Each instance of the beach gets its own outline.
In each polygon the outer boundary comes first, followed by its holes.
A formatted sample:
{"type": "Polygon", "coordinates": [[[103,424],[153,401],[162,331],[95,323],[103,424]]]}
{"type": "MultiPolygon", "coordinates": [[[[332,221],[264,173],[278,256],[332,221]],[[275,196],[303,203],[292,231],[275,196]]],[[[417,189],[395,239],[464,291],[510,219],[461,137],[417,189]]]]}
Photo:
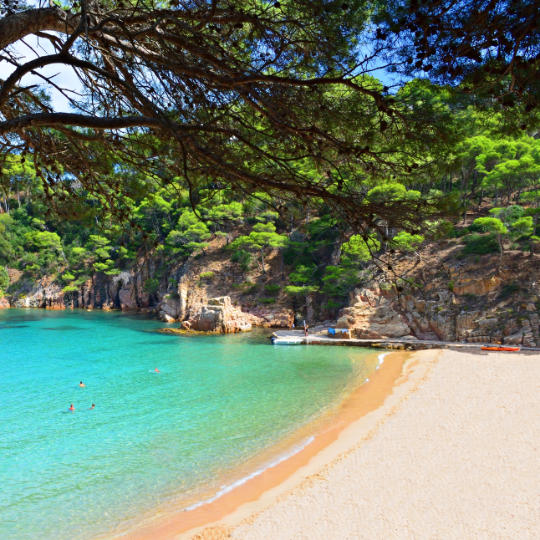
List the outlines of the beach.
{"type": "MultiPolygon", "coordinates": [[[[231,503],[219,517],[214,509],[208,508],[206,525],[180,533],[173,522],[161,529],[159,537],[208,539],[231,538],[243,539],[448,538],[537,538],[540,534],[540,462],[538,452],[540,437],[540,354],[484,353],[427,350],[415,352],[408,357],[383,404],[368,412],[358,405],[358,418],[344,427],[334,441],[310,456],[306,463],[291,465],[295,470],[276,484],[271,479],[278,471],[268,471],[265,490],[255,498],[241,504],[242,495],[236,494],[238,507],[231,503]]],[[[386,369],[393,364],[391,354],[385,362],[386,369]]],[[[375,379],[366,387],[381,385],[375,379]]]]}

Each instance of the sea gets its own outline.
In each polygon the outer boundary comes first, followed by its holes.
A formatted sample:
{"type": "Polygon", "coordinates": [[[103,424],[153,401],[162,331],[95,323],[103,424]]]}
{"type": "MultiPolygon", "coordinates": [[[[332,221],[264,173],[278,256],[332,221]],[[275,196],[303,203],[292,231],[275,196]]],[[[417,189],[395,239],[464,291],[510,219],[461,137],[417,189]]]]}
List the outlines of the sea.
{"type": "Polygon", "coordinates": [[[331,411],[376,369],[378,357],[368,350],[351,347],[271,346],[267,333],[261,331],[232,335],[167,335],[156,332],[167,324],[141,316],[113,312],[59,311],[11,309],[0,311],[0,539],[86,540],[128,530],[157,511],[187,510],[204,505],[312,443],[309,435],[288,447],[284,441],[293,440],[293,435],[331,411]]]}

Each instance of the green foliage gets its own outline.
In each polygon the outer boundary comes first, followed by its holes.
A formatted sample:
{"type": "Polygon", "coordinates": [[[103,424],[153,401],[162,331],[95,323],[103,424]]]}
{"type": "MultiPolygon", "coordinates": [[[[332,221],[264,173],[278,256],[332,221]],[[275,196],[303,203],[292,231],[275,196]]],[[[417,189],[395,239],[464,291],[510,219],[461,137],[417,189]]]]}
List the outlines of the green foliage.
{"type": "Polygon", "coordinates": [[[288,241],[287,236],[277,233],[274,223],[258,223],[254,225],[250,234],[238,237],[230,246],[234,249],[245,249],[249,251],[258,252],[260,259],[260,266],[264,274],[264,260],[265,252],[272,248],[281,248],[287,245],[288,241]]]}
{"type": "Polygon", "coordinates": [[[75,285],[67,285],[61,290],[65,293],[75,292],[78,291],[78,287],[75,285]]]}
{"type": "Polygon", "coordinates": [[[277,296],[281,290],[281,286],[278,284],[268,284],[264,286],[264,292],[272,296],[277,296]]]}
{"type": "Polygon", "coordinates": [[[513,138],[497,135],[488,132],[468,138],[456,146],[456,154],[466,183],[471,182],[473,188],[477,186],[482,188],[491,196],[504,196],[508,198],[511,193],[516,190],[533,187],[538,180],[540,173],[540,141],[527,135],[513,138]]]}
{"type": "Polygon", "coordinates": [[[290,295],[295,296],[305,296],[311,293],[318,292],[319,288],[315,286],[303,286],[289,285],[285,287],[285,292],[290,295]]]}
{"type": "Polygon", "coordinates": [[[496,253],[500,251],[499,244],[495,234],[472,234],[464,237],[465,246],[461,252],[465,255],[480,255],[492,253],[496,253]]]}
{"type": "Polygon", "coordinates": [[[188,256],[198,250],[204,249],[206,245],[205,241],[211,238],[211,234],[206,224],[198,219],[192,210],[185,209],[180,216],[174,229],[170,231],[165,240],[166,247],[175,255],[188,256]]]}
{"type": "Polygon", "coordinates": [[[530,237],[534,232],[534,227],[533,218],[530,216],[525,216],[519,218],[514,221],[511,227],[511,234],[514,238],[518,239],[530,237]]]}
{"type": "Polygon", "coordinates": [[[252,258],[252,255],[247,251],[243,249],[235,249],[231,257],[231,262],[238,263],[243,271],[247,271],[249,269],[252,258]]]}
{"type": "Polygon", "coordinates": [[[524,203],[532,204],[536,206],[540,205],[540,189],[526,191],[520,194],[520,201],[524,203]]]}
{"type": "Polygon", "coordinates": [[[155,294],[157,291],[159,287],[159,279],[155,278],[149,278],[145,280],[143,287],[144,291],[148,293],[149,294],[155,294]]]}
{"type": "Polygon", "coordinates": [[[331,296],[338,297],[345,297],[351,289],[359,283],[358,273],[349,267],[343,267],[328,265],[322,278],[323,286],[322,288],[323,292],[331,296]]]}
{"type": "Polygon", "coordinates": [[[379,203],[386,203],[390,201],[404,201],[419,200],[421,197],[421,193],[416,190],[408,190],[406,186],[397,182],[389,182],[377,186],[368,191],[367,198],[370,202],[379,203]]]}
{"type": "Polygon", "coordinates": [[[310,265],[299,265],[289,274],[289,278],[292,283],[297,284],[305,284],[312,283],[315,274],[317,270],[315,263],[310,265]]]}
{"type": "Polygon", "coordinates": [[[366,262],[372,259],[372,254],[377,252],[380,248],[380,243],[375,235],[371,235],[364,239],[364,237],[360,235],[352,235],[348,241],[342,245],[343,262],[346,264],[353,264],[366,262]]]}
{"type": "Polygon", "coordinates": [[[475,219],[473,223],[476,227],[485,232],[491,232],[500,235],[508,233],[508,230],[501,220],[499,218],[487,217],[482,217],[475,219]]]}
{"type": "Polygon", "coordinates": [[[211,280],[215,275],[216,274],[212,271],[206,271],[200,273],[199,278],[202,280],[211,280]]]}
{"type": "Polygon", "coordinates": [[[258,303],[259,302],[263,304],[273,304],[276,302],[276,298],[272,297],[262,297],[258,299],[258,303]]]}
{"type": "Polygon", "coordinates": [[[405,231],[401,231],[393,237],[391,242],[393,246],[400,250],[405,252],[409,252],[415,250],[424,240],[424,236],[417,234],[412,234],[405,231]]]}
{"type": "Polygon", "coordinates": [[[7,271],[4,267],[0,266],[0,297],[3,296],[3,295],[9,286],[10,280],[9,281],[9,276],[7,271]]]}

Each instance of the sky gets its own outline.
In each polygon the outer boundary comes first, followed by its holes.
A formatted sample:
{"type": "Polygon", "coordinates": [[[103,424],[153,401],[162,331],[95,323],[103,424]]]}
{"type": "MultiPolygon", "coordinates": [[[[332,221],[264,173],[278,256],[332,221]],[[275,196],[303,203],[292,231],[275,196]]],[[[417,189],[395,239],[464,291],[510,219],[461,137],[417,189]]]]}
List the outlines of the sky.
{"type": "MultiPolygon", "coordinates": [[[[55,52],[52,46],[48,40],[31,35],[26,38],[15,43],[11,48],[22,60],[28,61],[34,59],[38,55],[52,54],[55,52]]],[[[78,91],[81,87],[78,79],[73,69],[64,65],[58,64],[45,67],[38,70],[41,73],[47,76],[51,76],[56,75],[53,80],[57,85],[71,90],[78,91]]],[[[48,85],[38,76],[30,73],[24,76],[21,81],[22,85],[27,86],[33,84],[39,84],[48,89],[55,112],[70,112],[70,107],[68,102],[64,96],[56,90],[48,85]]],[[[4,60],[0,60],[0,79],[6,79],[15,70],[14,66],[4,60]]]]}

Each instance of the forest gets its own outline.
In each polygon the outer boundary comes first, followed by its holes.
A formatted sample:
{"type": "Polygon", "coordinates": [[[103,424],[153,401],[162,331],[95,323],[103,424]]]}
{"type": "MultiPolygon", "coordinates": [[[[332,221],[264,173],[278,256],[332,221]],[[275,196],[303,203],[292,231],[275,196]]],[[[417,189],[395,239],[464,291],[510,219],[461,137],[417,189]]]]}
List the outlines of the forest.
{"type": "Polygon", "coordinates": [[[4,0],[0,3],[0,45],[11,72],[0,85],[0,291],[10,294],[8,268],[20,270],[28,281],[51,275],[66,293],[76,291],[94,275],[114,276],[152,259],[154,272],[145,282],[145,291],[154,295],[173,268],[204,253],[214,239],[221,238],[232,265],[244,272],[256,267],[264,276],[267,256],[278,252],[282,262],[280,284],[292,299],[316,294],[331,312],[344,305],[350,291],[369,279],[372,266],[392,271],[388,255],[415,252],[424,242],[453,237],[462,239],[464,257],[515,249],[531,251],[539,240],[538,35],[534,30],[535,11],[533,2],[452,2],[284,1],[64,2],[45,7],[4,0]],[[77,91],[59,84],[41,68],[73,69],[81,89],[77,91]],[[33,35],[48,44],[35,51],[35,58],[22,57],[15,44],[33,35]],[[52,95],[63,96],[71,111],[58,110],[52,95]],[[40,84],[25,84],[27,74],[39,76],[40,84]],[[472,211],[476,216],[470,224],[465,219],[472,211]]]}

